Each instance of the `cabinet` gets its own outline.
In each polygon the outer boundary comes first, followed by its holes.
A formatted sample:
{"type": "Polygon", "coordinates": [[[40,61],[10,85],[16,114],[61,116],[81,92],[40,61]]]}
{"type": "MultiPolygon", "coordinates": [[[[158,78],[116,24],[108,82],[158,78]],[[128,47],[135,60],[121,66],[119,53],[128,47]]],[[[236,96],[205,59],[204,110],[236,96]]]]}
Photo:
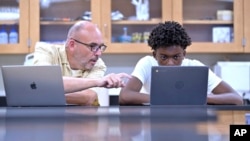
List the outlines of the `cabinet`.
{"type": "Polygon", "coordinates": [[[143,13],[142,11],[140,14],[136,8],[140,7],[135,5],[138,0],[134,0],[135,4],[131,4],[132,0],[106,0],[102,1],[101,18],[101,23],[102,27],[101,27],[103,34],[105,42],[108,47],[105,53],[150,53],[151,48],[147,46],[146,40],[150,31],[156,24],[165,20],[171,20],[172,12],[171,10],[172,6],[172,0],[146,0],[141,4],[146,6],[142,8],[148,7],[148,12],[143,13]],[[147,7],[146,2],[149,2],[147,7]]]}
{"type": "Polygon", "coordinates": [[[249,9],[250,3],[250,1],[249,0],[245,0],[243,4],[244,6],[244,33],[245,45],[244,50],[245,48],[245,52],[250,53],[250,42],[249,44],[250,38],[250,21],[249,16],[247,16],[250,11],[249,9]]]}
{"type": "Polygon", "coordinates": [[[108,45],[107,53],[147,53],[151,52],[150,49],[145,42],[143,44],[143,33],[151,30],[151,28],[159,22],[163,22],[166,20],[174,20],[180,22],[188,32],[192,39],[192,45],[186,49],[190,53],[241,53],[246,52],[248,48],[245,48],[246,37],[244,37],[244,30],[248,33],[246,25],[247,19],[246,15],[247,11],[247,3],[250,3],[246,0],[153,0],[149,0],[149,20],[135,20],[136,11],[135,10],[135,6],[128,0],[126,1],[108,0],[102,3],[102,31],[104,34],[105,41],[108,45]],[[121,20],[112,19],[112,15],[117,11],[123,14],[124,18],[119,19],[121,20]],[[138,32],[142,35],[142,39],[139,43],[133,40],[133,35],[138,32]],[[127,37],[129,41],[122,41],[120,37],[124,37],[124,32],[127,37]]]}
{"type": "Polygon", "coordinates": [[[0,53],[3,54],[13,54],[28,53],[30,48],[29,41],[29,36],[30,38],[29,31],[29,10],[30,0],[18,0],[20,1],[14,0],[1,0],[0,9],[0,28],[3,29],[9,34],[12,28],[15,28],[19,36],[18,38],[18,42],[13,44],[7,43],[0,44],[0,53]]]}
{"type": "Polygon", "coordinates": [[[243,23],[244,19],[243,14],[243,9],[248,8],[244,2],[248,3],[248,0],[173,0],[173,20],[179,21],[185,27],[193,42],[191,46],[187,50],[192,53],[240,53],[244,52],[243,35],[244,25],[243,23]],[[243,8],[244,4],[246,6],[243,8]]]}
{"type": "MultiPolygon", "coordinates": [[[[41,41],[48,42],[59,44],[63,44],[67,37],[67,34],[69,27],[79,20],[88,20],[93,22],[100,26],[100,19],[101,21],[100,12],[100,0],[53,0],[55,1],[49,0],[31,0],[31,13],[30,19],[31,23],[30,29],[32,30],[32,37],[36,37],[33,42],[41,41]]],[[[31,52],[33,53],[35,44],[32,44],[31,52]]]]}
{"type": "Polygon", "coordinates": [[[70,1],[66,0],[59,2],[50,3],[49,7],[43,7],[41,0],[40,1],[40,6],[38,6],[39,0],[33,0],[32,3],[37,6],[30,7],[35,11],[31,19],[35,19],[32,24],[34,30],[33,34],[39,34],[40,41],[53,42],[62,43],[66,38],[69,27],[76,21],[77,17],[82,16],[87,12],[91,13],[91,21],[97,24],[102,31],[104,40],[108,47],[105,53],[149,53],[150,49],[145,42],[148,34],[152,27],[158,23],[165,20],[170,20],[172,15],[171,10],[172,0],[149,0],[148,11],[149,15],[147,20],[140,20],[136,19],[136,14],[135,5],[131,4],[131,0],[73,0],[70,1]],[[125,42],[121,41],[121,36],[124,35],[124,30],[126,30],[126,34],[130,41],[125,42]],[[137,39],[132,41],[132,33],[133,35],[137,34],[137,39]],[[38,16],[41,19],[37,19],[38,16]]]}
{"type": "MultiPolygon", "coordinates": [[[[17,44],[0,44],[0,54],[26,54],[34,51],[35,44],[39,41],[44,41],[54,43],[62,43],[66,40],[68,28],[77,21],[82,19],[89,20],[95,23],[100,27],[100,19],[101,21],[100,12],[101,7],[100,0],[1,0],[0,10],[3,7],[11,8],[14,7],[19,9],[18,18],[9,20],[10,19],[6,19],[0,18],[0,29],[3,25],[9,33],[11,25],[16,25],[18,30],[19,38],[17,44]]],[[[1,15],[4,11],[0,11],[1,15]]]]}
{"type": "Polygon", "coordinates": [[[143,7],[147,14],[140,16],[140,12],[138,12],[136,4],[139,0],[17,0],[1,0],[1,6],[16,6],[20,8],[19,16],[19,20],[0,20],[0,26],[5,25],[10,26],[14,24],[18,25],[19,41],[17,44],[0,44],[0,53],[5,54],[26,53],[33,52],[36,41],[43,41],[57,43],[62,43],[65,41],[69,27],[75,22],[80,19],[89,20],[95,23],[101,29],[105,43],[108,47],[105,53],[109,54],[144,53],[151,53],[151,48],[147,46],[146,39],[148,38],[148,34],[155,25],[166,20],[174,20],[180,22],[186,29],[192,40],[192,45],[186,50],[190,53],[250,53],[250,47],[249,42],[250,38],[250,21],[247,15],[250,3],[249,0],[142,0],[143,4],[149,2],[148,9],[143,7]],[[216,15],[224,11],[232,11],[231,18],[224,19],[216,15]],[[217,37],[227,36],[230,39],[216,41],[216,31],[224,34],[217,37]]]}

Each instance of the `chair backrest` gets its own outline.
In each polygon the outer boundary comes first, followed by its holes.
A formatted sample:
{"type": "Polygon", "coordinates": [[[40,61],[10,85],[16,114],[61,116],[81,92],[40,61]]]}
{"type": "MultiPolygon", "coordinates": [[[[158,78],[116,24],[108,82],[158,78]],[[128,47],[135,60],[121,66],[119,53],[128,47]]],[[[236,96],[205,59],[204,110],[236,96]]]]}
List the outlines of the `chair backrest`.
{"type": "Polygon", "coordinates": [[[25,58],[24,65],[27,66],[33,65],[34,54],[32,53],[28,54],[27,54],[25,58]]]}

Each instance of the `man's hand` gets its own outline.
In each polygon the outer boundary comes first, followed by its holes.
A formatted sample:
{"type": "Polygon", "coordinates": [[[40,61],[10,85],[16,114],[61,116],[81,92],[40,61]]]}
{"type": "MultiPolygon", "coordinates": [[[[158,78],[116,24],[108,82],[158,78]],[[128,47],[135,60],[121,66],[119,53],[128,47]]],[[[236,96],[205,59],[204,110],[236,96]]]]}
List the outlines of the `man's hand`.
{"type": "Polygon", "coordinates": [[[116,73],[112,73],[110,74],[109,74],[105,76],[101,79],[100,80],[98,83],[98,87],[113,88],[124,87],[126,84],[126,80],[131,78],[131,76],[125,73],[121,73],[115,74],[116,73]]]}

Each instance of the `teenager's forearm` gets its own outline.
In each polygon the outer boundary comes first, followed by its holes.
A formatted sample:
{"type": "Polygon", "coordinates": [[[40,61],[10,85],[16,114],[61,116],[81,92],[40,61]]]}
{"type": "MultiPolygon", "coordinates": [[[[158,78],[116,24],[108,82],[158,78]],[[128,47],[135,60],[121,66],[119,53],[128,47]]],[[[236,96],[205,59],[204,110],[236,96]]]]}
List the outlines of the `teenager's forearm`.
{"type": "Polygon", "coordinates": [[[226,104],[224,105],[228,104],[241,105],[243,104],[243,100],[242,97],[237,94],[231,93],[227,93],[223,94],[209,94],[207,98],[207,103],[210,104],[226,104]]]}
{"type": "Polygon", "coordinates": [[[131,93],[124,93],[120,94],[119,99],[119,103],[122,104],[138,104],[149,103],[150,99],[149,101],[149,96],[150,95],[141,93],[135,92],[131,93]]]}

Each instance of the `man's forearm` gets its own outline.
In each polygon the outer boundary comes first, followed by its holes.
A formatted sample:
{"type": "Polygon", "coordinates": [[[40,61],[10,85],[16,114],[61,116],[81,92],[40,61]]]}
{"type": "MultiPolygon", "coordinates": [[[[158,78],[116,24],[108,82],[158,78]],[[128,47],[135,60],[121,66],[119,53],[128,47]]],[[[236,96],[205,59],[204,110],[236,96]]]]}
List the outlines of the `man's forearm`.
{"type": "Polygon", "coordinates": [[[96,87],[97,87],[98,83],[98,80],[96,79],[79,78],[70,77],[63,77],[64,89],[65,93],[70,93],[84,90],[89,88],[96,87]]]}

